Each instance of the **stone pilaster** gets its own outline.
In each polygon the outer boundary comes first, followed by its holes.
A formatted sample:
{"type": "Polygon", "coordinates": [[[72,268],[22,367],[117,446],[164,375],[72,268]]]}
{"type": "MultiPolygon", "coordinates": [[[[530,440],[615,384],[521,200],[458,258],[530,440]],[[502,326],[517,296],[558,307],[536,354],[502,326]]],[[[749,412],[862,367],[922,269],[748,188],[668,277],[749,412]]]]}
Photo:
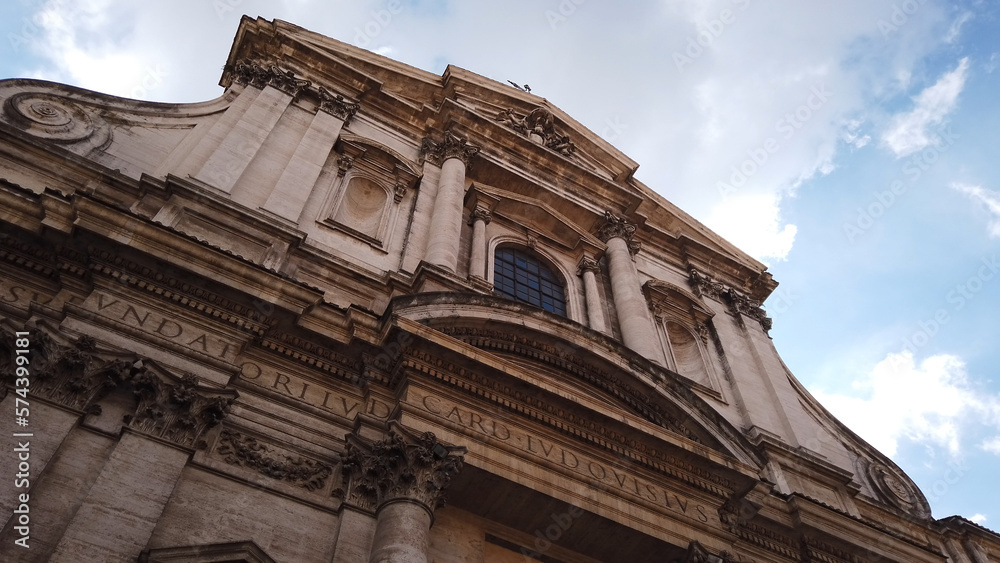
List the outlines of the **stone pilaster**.
{"type": "Polygon", "coordinates": [[[596,275],[600,270],[599,264],[597,260],[593,258],[585,256],[581,260],[578,267],[578,273],[583,280],[589,327],[594,330],[601,332],[606,332],[606,327],[603,312],[603,307],[598,290],[596,275]]]}
{"type": "Polygon", "coordinates": [[[440,266],[452,272],[456,271],[458,259],[458,251],[461,235],[461,225],[463,202],[465,190],[465,175],[470,159],[479,152],[480,148],[470,144],[464,139],[447,130],[443,142],[437,143],[428,138],[423,139],[422,154],[427,161],[436,164],[440,163],[441,172],[430,224],[429,240],[424,258],[426,262],[440,266]]]}
{"type": "Polygon", "coordinates": [[[263,207],[290,221],[297,222],[309,196],[312,191],[330,152],[337,140],[343,127],[356,112],[359,104],[346,101],[341,95],[333,95],[320,86],[317,91],[322,102],[310,125],[269,196],[263,207]]]}
{"type": "Polygon", "coordinates": [[[377,520],[369,559],[370,563],[387,562],[426,563],[429,543],[429,532],[435,509],[443,506],[445,500],[444,491],[450,481],[462,468],[465,448],[446,446],[438,442],[432,433],[414,435],[396,424],[391,424],[392,429],[386,439],[370,442],[349,434],[342,472],[344,484],[342,495],[345,505],[375,511],[377,520]]]}
{"type": "Polygon", "coordinates": [[[140,361],[135,363],[128,381],[138,403],[135,414],[124,417],[126,429],[56,547],[49,561],[62,562],[117,560],[124,556],[135,559],[146,545],[194,448],[201,447],[201,436],[208,429],[218,424],[226,415],[237,394],[232,391],[220,391],[199,386],[194,376],[176,377],[146,366],[140,361]]]}
{"type": "Polygon", "coordinates": [[[662,365],[665,363],[662,349],[657,340],[657,333],[644,297],[636,268],[632,257],[641,247],[639,242],[632,239],[637,227],[623,218],[615,217],[611,212],[606,212],[605,220],[598,229],[598,237],[607,244],[607,259],[612,288],[612,293],[624,344],[646,358],[662,365]]]}
{"type": "Polygon", "coordinates": [[[487,269],[487,251],[486,226],[491,222],[492,218],[491,212],[487,208],[477,206],[472,213],[471,221],[473,229],[473,237],[470,252],[470,260],[469,264],[470,278],[474,278],[485,281],[487,269]]]}

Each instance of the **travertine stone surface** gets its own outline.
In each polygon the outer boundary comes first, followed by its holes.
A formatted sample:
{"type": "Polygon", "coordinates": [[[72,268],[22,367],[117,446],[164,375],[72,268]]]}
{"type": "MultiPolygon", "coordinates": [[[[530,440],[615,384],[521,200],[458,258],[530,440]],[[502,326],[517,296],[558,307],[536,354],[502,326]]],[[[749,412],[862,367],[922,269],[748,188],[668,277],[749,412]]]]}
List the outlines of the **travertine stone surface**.
{"type": "Polygon", "coordinates": [[[641,291],[641,285],[626,242],[623,238],[615,236],[607,241],[607,250],[609,273],[623,341],[627,346],[648,359],[662,365],[665,364],[662,351],[656,339],[656,334],[645,299],[641,291]]]}
{"type": "Polygon", "coordinates": [[[389,503],[379,510],[369,563],[428,563],[427,553],[429,546],[429,533],[431,517],[424,505],[402,500],[389,503]]]}
{"type": "Polygon", "coordinates": [[[431,220],[425,262],[440,266],[454,273],[456,271],[461,231],[462,205],[465,189],[465,163],[456,156],[445,160],[441,166],[441,172],[431,220]]]}

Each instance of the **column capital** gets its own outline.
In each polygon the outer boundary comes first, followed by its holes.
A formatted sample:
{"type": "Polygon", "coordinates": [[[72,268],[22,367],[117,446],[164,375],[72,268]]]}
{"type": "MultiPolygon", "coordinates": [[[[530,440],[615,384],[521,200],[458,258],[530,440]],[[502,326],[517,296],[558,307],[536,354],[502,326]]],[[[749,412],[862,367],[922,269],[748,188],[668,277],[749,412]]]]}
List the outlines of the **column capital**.
{"type": "Polygon", "coordinates": [[[414,434],[391,422],[392,429],[384,440],[369,442],[353,434],[348,435],[342,470],[343,489],[337,493],[347,502],[376,512],[386,504],[399,501],[407,501],[422,505],[432,516],[435,509],[445,505],[445,496],[444,492],[450,481],[463,467],[466,448],[449,446],[439,443],[433,433],[414,434]]]}
{"type": "Polygon", "coordinates": [[[732,312],[737,315],[745,315],[759,322],[766,333],[772,328],[772,319],[768,317],[761,303],[740,291],[728,285],[714,279],[711,275],[701,272],[691,265],[688,270],[689,274],[689,282],[697,295],[711,297],[722,301],[727,304],[732,312]]]}
{"type": "Polygon", "coordinates": [[[579,261],[578,266],[577,275],[581,276],[588,271],[594,272],[595,274],[600,272],[600,268],[599,261],[593,257],[585,256],[579,261]]]}
{"type": "Polygon", "coordinates": [[[321,86],[317,88],[317,93],[320,99],[320,110],[344,121],[345,125],[358,110],[361,104],[355,102],[351,102],[339,94],[333,94],[321,86]]]}
{"type": "Polygon", "coordinates": [[[455,158],[460,159],[467,167],[471,158],[480,152],[481,148],[475,145],[469,144],[467,140],[455,134],[450,129],[445,132],[443,141],[437,143],[429,137],[424,137],[421,148],[421,157],[433,164],[441,165],[448,159],[455,158]]]}
{"type": "Polygon", "coordinates": [[[621,238],[627,243],[630,254],[635,255],[641,248],[641,243],[633,240],[634,235],[637,229],[636,225],[624,218],[615,216],[611,211],[605,211],[604,221],[598,226],[597,236],[601,241],[606,243],[612,238],[621,238]]]}
{"type": "Polygon", "coordinates": [[[487,208],[478,206],[472,211],[470,219],[470,224],[474,224],[478,220],[482,221],[488,225],[492,220],[492,212],[487,208]]]}
{"type": "Polygon", "coordinates": [[[241,60],[236,62],[234,69],[234,80],[238,83],[262,89],[267,86],[273,87],[293,97],[297,96],[301,91],[308,88],[312,83],[308,80],[296,78],[292,71],[284,69],[272,64],[260,64],[253,61],[241,60]]]}

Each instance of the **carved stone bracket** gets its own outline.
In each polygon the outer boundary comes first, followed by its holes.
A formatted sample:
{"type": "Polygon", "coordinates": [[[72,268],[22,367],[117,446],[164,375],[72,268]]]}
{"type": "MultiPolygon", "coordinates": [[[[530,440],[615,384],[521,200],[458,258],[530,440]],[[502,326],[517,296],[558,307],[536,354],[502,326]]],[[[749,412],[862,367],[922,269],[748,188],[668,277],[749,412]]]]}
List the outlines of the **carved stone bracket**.
{"type": "Polygon", "coordinates": [[[332,93],[321,86],[317,88],[317,93],[320,99],[320,110],[344,120],[345,124],[354,116],[360,107],[359,103],[347,101],[342,95],[332,93]]]}
{"type": "Polygon", "coordinates": [[[635,255],[641,248],[641,242],[632,240],[636,230],[636,225],[623,218],[617,217],[609,211],[606,211],[604,221],[598,228],[597,236],[602,242],[606,242],[612,238],[622,238],[627,243],[630,254],[635,255]]]}
{"type": "Polygon", "coordinates": [[[343,501],[375,512],[388,502],[404,500],[421,504],[431,513],[445,504],[445,490],[450,481],[463,467],[465,448],[448,446],[437,441],[433,433],[428,432],[420,435],[413,435],[394,423],[393,428],[386,439],[370,443],[354,435],[347,436],[347,451],[343,460],[343,488],[335,492],[343,501]]]}
{"type": "Polygon", "coordinates": [[[700,272],[695,267],[689,267],[689,282],[697,295],[715,298],[724,301],[734,314],[744,315],[759,322],[766,333],[772,328],[772,319],[768,317],[760,302],[755,300],[732,287],[717,281],[710,275],[700,272]]]}
{"type": "Polygon", "coordinates": [[[321,489],[326,486],[327,480],[333,473],[333,468],[329,465],[316,460],[299,456],[293,456],[277,452],[274,448],[259,441],[255,438],[232,429],[226,428],[221,432],[219,444],[215,450],[227,463],[253,469],[265,476],[290,483],[311,491],[321,489]]]}
{"type": "Polygon", "coordinates": [[[347,155],[342,155],[337,158],[338,174],[337,172],[338,177],[343,177],[346,173],[346,172],[352,168],[354,161],[352,157],[347,155]]]}
{"type": "Polygon", "coordinates": [[[537,107],[526,116],[521,117],[511,108],[502,111],[497,114],[495,120],[506,125],[515,131],[565,156],[572,156],[576,150],[576,145],[571,141],[569,136],[558,133],[554,126],[554,117],[549,109],[542,107],[537,107]]]}
{"type": "Polygon", "coordinates": [[[450,130],[445,132],[443,141],[439,143],[434,141],[429,137],[423,138],[421,149],[421,158],[437,165],[441,165],[446,160],[450,158],[458,158],[468,167],[471,158],[480,152],[480,147],[468,143],[466,139],[459,137],[450,130]]]}
{"type": "Polygon", "coordinates": [[[131,381],[134,394],[139,402],[135,415],[125,415],[123,421],[133,430],[172,442],[181,446],[200,448],[206,447],[199,439],[206,430],[215,426],[225,418],[236,397],[236,392],[213,390],[199,386],[195,376],[187,375],[176,381],[169,380],[138,363],[138,371],[131,381]]]}

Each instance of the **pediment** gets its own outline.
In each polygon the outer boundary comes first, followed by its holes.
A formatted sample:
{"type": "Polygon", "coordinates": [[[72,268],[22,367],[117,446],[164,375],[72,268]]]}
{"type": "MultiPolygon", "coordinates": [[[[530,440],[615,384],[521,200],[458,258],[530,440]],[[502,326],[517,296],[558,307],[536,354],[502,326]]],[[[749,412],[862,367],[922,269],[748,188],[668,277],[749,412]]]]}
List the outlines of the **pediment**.
{"type": "Polygon", "coordinates": [[[526,381],[546,380],[545,389],[599,414],[618,412],[629,413],[633,420],[646,422],[694,447],[712,451],[755,468],[763,467],[761,455],[746,437],[693,391],[681,378],[639,357],[611,339],[582,327],[564,318],[501,298],[449,293],[430,293],[397,298],[392,305],[392,314],[417,322],[480,351],[503,359],[502,364],[521,366],[526,381]]]}

